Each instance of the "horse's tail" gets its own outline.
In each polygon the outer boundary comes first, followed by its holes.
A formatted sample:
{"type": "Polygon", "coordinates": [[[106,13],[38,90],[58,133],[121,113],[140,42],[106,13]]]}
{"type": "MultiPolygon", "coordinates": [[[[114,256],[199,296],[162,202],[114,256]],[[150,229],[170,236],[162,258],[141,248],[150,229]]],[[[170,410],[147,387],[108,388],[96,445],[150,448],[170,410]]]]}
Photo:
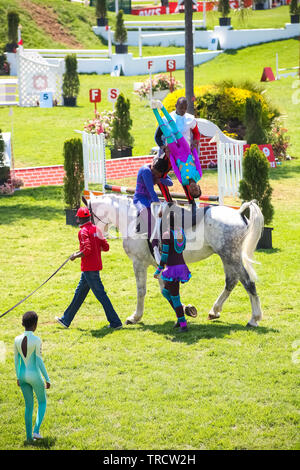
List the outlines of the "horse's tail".
{"type": "Polygon", "coordinates": [[[257,278],[256,272],[253,267],[253,263],[256,263],[253,259],[254,252],[263,230],[264,224],[264,218],[262,213],[255,201],[251,201],[243,204],[239,210],[239,213],[242,215],[245,210],[249,208],[250,214],[248,222],[248,227],[242,246],[242,261],[245,268],[249,275],[251,281],[254,282],[257,278]]]}

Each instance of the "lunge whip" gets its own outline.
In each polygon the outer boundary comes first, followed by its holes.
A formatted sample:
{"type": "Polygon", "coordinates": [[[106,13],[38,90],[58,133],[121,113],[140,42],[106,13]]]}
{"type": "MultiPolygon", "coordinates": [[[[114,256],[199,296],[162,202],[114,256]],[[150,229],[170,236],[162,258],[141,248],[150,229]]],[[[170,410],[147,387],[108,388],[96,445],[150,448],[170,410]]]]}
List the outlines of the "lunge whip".
{"type": "Polygon", "coordinates": [[[14,309],[26,300],[31,296],[39,289],[45,284],[53,277],[57,274],[57,273],[70,259],[70,257],[68,257],[60,267],[47,279],[38,287],[32,292],[4,313],[0,315],[0,319],[2,317],[14,309]]]}

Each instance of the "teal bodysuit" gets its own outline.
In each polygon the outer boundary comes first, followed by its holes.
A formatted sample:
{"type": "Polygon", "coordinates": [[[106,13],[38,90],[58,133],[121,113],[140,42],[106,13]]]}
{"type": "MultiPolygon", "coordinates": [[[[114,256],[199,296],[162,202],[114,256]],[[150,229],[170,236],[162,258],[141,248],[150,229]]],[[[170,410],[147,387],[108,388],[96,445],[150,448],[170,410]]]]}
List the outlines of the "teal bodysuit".
{"type": "Polygon", "coordinates": [[[25,331],[23,334],[15,338],[14,349],[15,365],[16,373],[25,401],[25,422],[27,439],[32,440],[32,419],[34,402],[33,395],[34,390],[38,401],[38,409],[36,421],[34,429],[34,433],[38,433],[46,411],[46,393],[44,381],[41,375],[43,375],[47,383],[51,383],[42,358],[41,349],[42,342],[38,337],[34,335],[32,331],[25,331]],[[27,337],[27,346],[26,340],[27,337]]]}

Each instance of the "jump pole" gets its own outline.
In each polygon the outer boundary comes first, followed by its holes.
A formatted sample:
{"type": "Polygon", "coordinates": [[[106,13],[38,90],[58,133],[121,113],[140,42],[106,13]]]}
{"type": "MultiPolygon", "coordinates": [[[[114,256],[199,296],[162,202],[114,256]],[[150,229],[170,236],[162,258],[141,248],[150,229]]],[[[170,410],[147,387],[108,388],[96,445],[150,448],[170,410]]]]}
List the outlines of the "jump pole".
{"type": "MultiPolygon", "coordinates": [[[[133,194],[135,193],[135,189],[127,187],[105,184],[105,189],[108,190],[125,194],[133,194]]],[[[216,202],[220,201],[218,196],[213,196],[203,195],[199,197],[199,200],[204,201],[212,202],[216,202]]],[[[182,193],[170,193],[171,196],[175,198],[182,199],[186,199],[186,195],[182,193]]],[[[157,193],[160,197],[163,194],[159,191],[157,193]]]]}

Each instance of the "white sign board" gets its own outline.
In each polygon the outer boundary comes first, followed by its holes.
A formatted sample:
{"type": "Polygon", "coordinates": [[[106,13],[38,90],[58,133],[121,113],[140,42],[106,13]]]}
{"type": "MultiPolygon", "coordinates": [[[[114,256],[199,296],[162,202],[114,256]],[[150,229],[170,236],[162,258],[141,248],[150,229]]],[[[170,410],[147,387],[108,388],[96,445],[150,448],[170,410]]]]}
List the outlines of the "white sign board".
{"type": "Polygon", "coordinates": [[[120,93],[119,89],[115,88],[109,88],[108,91],[108,101],[115,103],[120,93]]]}
{"type": "Polygon", "coordinates": [[[40,107],[43,108],[52,108],[53,106],[53,94],[54,93],[45,91],[40,93],[40,101],[39,99],[40,107]]]}

